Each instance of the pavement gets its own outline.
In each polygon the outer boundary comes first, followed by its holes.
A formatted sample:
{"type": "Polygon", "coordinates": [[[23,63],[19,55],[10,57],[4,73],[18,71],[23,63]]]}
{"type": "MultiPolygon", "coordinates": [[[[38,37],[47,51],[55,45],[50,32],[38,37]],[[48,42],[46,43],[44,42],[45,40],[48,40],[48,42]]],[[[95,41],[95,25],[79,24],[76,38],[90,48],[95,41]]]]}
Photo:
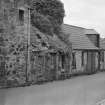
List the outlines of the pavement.
{"type": "Polygon", "coordinates": [[[105,99],[105,72],[104,72],[96,74],[85,76],[74,77],[70,79],[62,81],[57,81],[49,83],[48,83],[41,85],[37,85],[26,87],[15,88],[0,90],[0,105],[99,105],[97,104],[102,105],[98,103],[101,102],[105,99]]]}

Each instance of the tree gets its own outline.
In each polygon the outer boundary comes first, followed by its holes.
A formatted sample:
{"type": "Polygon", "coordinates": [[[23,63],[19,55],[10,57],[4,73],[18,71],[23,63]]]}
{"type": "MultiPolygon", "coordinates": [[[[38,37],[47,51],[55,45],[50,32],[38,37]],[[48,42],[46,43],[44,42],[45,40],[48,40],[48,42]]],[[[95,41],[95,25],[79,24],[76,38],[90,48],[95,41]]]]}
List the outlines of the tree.
{"type": "Polygon", "coordinates": [[[64,14],[65,14],[64,7],[62,2],[58,0],[31,0],[31,3],[29,3],[31,7],[32,11],[31,12],[32,22],[35,27],[38,27],[39,25],[36,24],[35,19],[37,20],[37,17],[41,17],[39,18],[42,20],[40,20],[42,23],[40,25],[40,29],[42,29],[41,32],[42,30],[45,34],[46,33],[45,31],[48,31],[49,27],[50,29],[49,31],[51,34],[53,29],[53,33],[58,34],[59,34],[61,28],[60,27],[63,22],[64,14]],[[38,13],[38,16],[33,15],[36,13],[38,13]],[[46,21],[46,26],[45,24],[46,21]],[[47,27],[42,27],[45,26],[47,27]],[[39,15],[40,13],[40,16],[39,15]]]}
{"type": "Polygon", "coordinates": [[[32,25],[39,29],[41,32],[51,35],[53,35],[53,28],[51,23],[48,18],[44,16],[39,13],[35,13],[31,15],[32,20],[31,18],[32,24],[32,25]]]}
{"type": "Polygon", "coordinates": [[[5,4],[10,4],[10,2],[15,4],[15,5],[19,3],[17,2],[23,2],[29,5],[31,9],[31,13],[32,21],[33,26],[34,26],[40,29],[40,31],[42,31],[44,33],[51,34],[52,36],[52,32],[56,34],[60,34],[59,33],[61,29],[60,27],[63,22],[63,19],[65,14],[64,7],[63,3],[59,0],[3,0],[7,3],[5,4]],[[39,22],[38,17],[40,17],[40,21],[39,22]],[[33,14],[37,14],[37,16],[35,15],[33,14]]]}

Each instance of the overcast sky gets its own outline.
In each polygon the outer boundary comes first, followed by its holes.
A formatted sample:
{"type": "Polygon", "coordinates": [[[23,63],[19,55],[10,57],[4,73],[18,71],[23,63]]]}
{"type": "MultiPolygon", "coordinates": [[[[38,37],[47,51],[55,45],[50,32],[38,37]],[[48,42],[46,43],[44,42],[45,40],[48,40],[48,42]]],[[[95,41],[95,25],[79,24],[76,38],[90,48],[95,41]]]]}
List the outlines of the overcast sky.
{"type": "Polygon", "coordinates": [[[101,35],[101,37],[105,37],[105,0],[61,0],[64,4],[66,15],[64,21],[65,23],[69,24],[83,27],[88,28],[93,28],[97,30],[101,35]]]}

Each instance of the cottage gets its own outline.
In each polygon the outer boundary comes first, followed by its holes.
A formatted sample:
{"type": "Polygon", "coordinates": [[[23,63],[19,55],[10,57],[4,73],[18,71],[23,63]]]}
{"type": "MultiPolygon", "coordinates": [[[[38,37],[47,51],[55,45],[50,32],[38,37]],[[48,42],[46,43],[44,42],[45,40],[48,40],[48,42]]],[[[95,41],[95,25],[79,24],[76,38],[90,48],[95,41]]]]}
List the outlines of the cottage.
{"type": "Polygon", "coordinates": [[[35,81],[41,81],[41,79],[44,80],[52,80],[59,79],[61,77],[61,73],[63,72],[65,77],[69,75],[70,67],[70,54],[71,54],[67,45],[62,41],[55,35],[53,37],[48,35],[46,35],[39,31],[38,29],[34,28],[34,32],[32,32],[31,37],[32,49],[31,47],[32,53],[31,52],[32,56],[31,67],[33,78],[34,79],[39,79],[35,81]],[[39,68],[39,73],[38,71],[39,68]]]}
{"type": "Polygon", "coordinates": [[[93,32],[87,29],[75,26],[64,24],[63,27],[64,32],[70,36],[69,39],[71,41],[72,45],[73,52],[72,53],[72,69],[71,74],[78,73],[78,72],[81,73],[89,73],[87,74],[95,72],[99,69],[99,59],[98,61],[99,55],[99,50],[98,46],[99,48],[98,44],[97,46],[91,41],[93,41],[93,39],[95,43],[99,43],[98,40],[100,39],[96,39],[96,41],[95,38],[90,34],[93,34],[93,32]],[[94,38],[91,38],[92,37],[94,38]]]}
{"type": "MultiPolygon", "coordinates": [[[[101,52],[101,48],[100,48],[100,34],[93,29],[85,29],[85,32],[84,33],[94,45],[95,46],[98,48],[98,51],[95,51],[92,56],[91,56],[93,60],[94,59],[95,60],[94,63],[91,63],[96,66],[96,70],[100,71],[100,52],[101,52]],[[94,63],[96,63],[94,64],[94,63]]],[[[95,70],[95,68],[92,69],[95,70]]],[[[92,62],[93,62],[93,61],[92,62]]]]}
{"type": "MultiPolygon", "coordinates": [[[[0,7],[0,24],[4,23],[3,24],[4,29],[3,32],[1,30],[0,37],[3,33],[4,37],[4,41],[5,43],[3,46],[1,42],[0,45],[4,47],[6,54],[4,58],[3,58],[5,62],[4,66],[3,63],[1,63],[2,58],[0,57],[0,65],[2,64],[2,68],[4,67],[5,72],[5,76],[10,82],[11,80],[13,81],[15,80],[21,82],[19,83],[23,83],[26,81],[35,81],[33,82],[42,81],[47,81],[57,79],[61,76],[62,72],[63,72],[65,76],[68,76],[70,69],[70,60],[71,54],[69,49],[72,49],[68,47],[65,42],[61,41],[56,35],[52,36],[45,34],[41,32],[36,28],[31,25],[30,10],[28,6],[24,2],[24,0],[22,0],[15,2],[14,0],[3,3],[6,2],[2,0],[0,4],[2,4],[0,7]]],[[[2,56],[4,55],[1,52],[4,50],[0,51],[0,56],[2,56]]],[[[0,30],[2,29],[1,27],[0,30]]]]}

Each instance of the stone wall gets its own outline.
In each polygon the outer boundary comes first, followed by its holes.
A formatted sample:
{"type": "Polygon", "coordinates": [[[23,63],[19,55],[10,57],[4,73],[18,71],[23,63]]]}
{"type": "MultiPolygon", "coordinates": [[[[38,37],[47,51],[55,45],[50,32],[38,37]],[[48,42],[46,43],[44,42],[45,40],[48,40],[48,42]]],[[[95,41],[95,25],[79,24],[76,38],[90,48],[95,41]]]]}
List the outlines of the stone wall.
{"type": "Polygon", "coordinates": [[[80,50],[82,51],[74,50],[75,54],[76,65],[75,69],[72,69],[72,73],[80,73],[78,72],[83,73],[89,73],[87,72],[92,73],[98,70],[99,63],[98,60],[99,56],[98,52],[86,51],[80,50]],[[83,56],[82,54],[83,51],[83,56]]]}
{"type": "MultiPolygon", "coordinates": [[[[5,65],[5,79],[8,84],[10,84],[9,80],[10,81],[15,81],[15,83],[19,81],[20,83],[24,83],[25,82],[25,78],[26,62],[27,45],[27,36],[25,32],[26,28],[24,24],[22,26],[19,21],[19,20],[18,16],[19,18],[19,12],[18,8],[15,8],[11,6],[11,3],[2,3],[2,5],[0,11],[0,15],[1,19],[0,23],[1,27],[0,28],[4,30],[1,33],[0,31],[0,36],[4,38],[4,46],[0,46],[0,47],[4,47],[4,49],[5,49],[7,53],[4,56],[1,52],[0,55],[4,57],[5,61],[4,59],[5,65]]],[[[0,61],[1,63],[1,65],[3,61],[0,61]]],[[[2,65],[1,66],[0,68],[2,68],[2,65]]]]}
{"type": "MultiPolygon", "coordinates": [[[[3,71],[4,79],[5,80],[1,83],[6,83],[7,85],[20,84],[24,84],[26,81],[26,76],[30,82],[31,81],[34,80],[35,83],[40,77],[37,76],[40,75],[50,80],[51,78],[55,78],[57,74],[55,70],[57,67],[56,68],[52,70],[51,62],[57,59],[55,55],[54,59],[50,54],[49,52],[42,55],[42,60],[37,57],[41,55],[34,55],[33,57],[33,52],[35,52],[39,51],[43,53],[43,49],[44,51],[48,51],[50,50],[53,54],[53,50],[57,52],[58,50],[55,45],[50,46],[49,40],[49,38],[51,42],[52,37],[50,38],[46,36],[46,35],[42,33],[37,29],[31,25],[30,20],[29,11],[25,4],[24,3],[20,0],[21,2],[16,5],[16,7],[10,2],[4,3],[2,0],[2,3],[0,11],[0,37],[4,38],[3,39],[2,43],[0,45],[0,50],[1,48],[0,55],[2,57],[0,60],[0,71],[3,71]],[[43,59],[45,59],[44,57],[46,57],[46,64],[44,66],[43,63],[43,59]],[[37,60],[36,61],[34,60],[36,59],[32,60],[32,56],[34,59],[36,56],[37,60]],[[38,64],[41,63],[41,65],[38,64]],[[29,38],[30,35],[30,40],[29,38]],[[30,41],[29,43],[27,42],[30,41]],[[29,53],[29,57],[28,55],[29,53]],[[30,65],[30,69],[29,67],[30,65]]],[[[70,67],[69,63],[68,63],[65,68],[67,68],[67,72],[69,72],[68,68],[70,67]]],[[[57,64],[53,64],[53,66],[58,66],[58,62],[57,64]]],[[[61,46],[60,50],[62,48],[62,44],[61,46]]],[[[65,61],[68,62],[68,61],[69,60],[65,61]]]]}

